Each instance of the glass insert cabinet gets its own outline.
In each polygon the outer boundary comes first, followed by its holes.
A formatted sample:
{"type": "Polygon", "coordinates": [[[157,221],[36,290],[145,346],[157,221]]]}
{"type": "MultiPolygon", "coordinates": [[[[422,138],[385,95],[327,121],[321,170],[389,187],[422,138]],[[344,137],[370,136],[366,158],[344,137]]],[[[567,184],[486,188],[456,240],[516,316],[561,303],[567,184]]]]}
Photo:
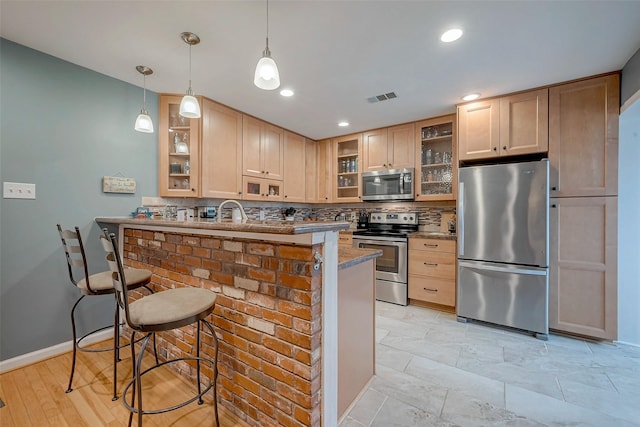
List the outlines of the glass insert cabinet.
{"type": "Polygon", "coordinates": [[[159,164],[159,195],[167,197],[199,197],[199,137],[200,119],[189,119],[178,115],[181,96],[167,95],[161,95],[159,105],[159,164]]]}
{"type": "Polygon", "coordinates": [[[456,128],[455,114],[422,121],[417,123],[416,130],[417,134],[416,140],[420,142],[416,146],[416,174],[415,178],[416,200],[455,200],[456,192],[457,159],[456,128]]]}
{"type": "Polygon", "coordinates": [[[335,149],[336,154],[334,160],[335,172],[335,201],[346,202],[356,202],[360,201],[360,173],[361,168],[360,161],[360,148],[362,141],[362,136],[360,134],[339,137],[334,139],[335,149]]]}

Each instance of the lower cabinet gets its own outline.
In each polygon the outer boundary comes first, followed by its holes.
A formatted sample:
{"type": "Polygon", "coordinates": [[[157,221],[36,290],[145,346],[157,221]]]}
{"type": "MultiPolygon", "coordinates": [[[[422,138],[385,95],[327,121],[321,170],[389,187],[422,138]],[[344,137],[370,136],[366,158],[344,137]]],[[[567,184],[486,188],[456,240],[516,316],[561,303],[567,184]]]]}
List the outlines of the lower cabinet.
{"type": "Polygon", "coordinates": [[[590,197],[552,198],[550,210],[550,252],[549,287],[549,327],[553,329],[596,338],[612,340],[617,339],[617,197],[590,197]]]}
{"type": "Polygon", "coordinates": [[[351,248],[353,244],[353,233],[349,231],[340,231],[339,234],[338,239],[338,243],[339,247],[344,247],[351,248]]]}
{"type": "Polygon", "coordinates": [[[456,241],[448,240],[417,238],[409,238],[408,284],[408,295],[409,299],[451,307],[455,307],[456,299],[456,284],[455,280],[456,270],[456,241]]]}

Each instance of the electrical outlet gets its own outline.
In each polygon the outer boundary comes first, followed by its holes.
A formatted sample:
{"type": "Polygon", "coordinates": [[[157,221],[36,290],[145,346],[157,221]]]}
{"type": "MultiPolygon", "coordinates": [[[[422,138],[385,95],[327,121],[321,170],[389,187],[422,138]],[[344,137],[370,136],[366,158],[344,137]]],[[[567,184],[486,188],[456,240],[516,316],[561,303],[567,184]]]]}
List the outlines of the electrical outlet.
{"type": "Polygon", "coordinates": [[[3,184],[3,198],[20,199],[36,199],[36,184],[23,183],[5,182],[3,184]]]}
{"type": "Polygon", "coordinates": [[[352,211],[351,214],[350,219],[352,222],[356,220],[356,213],[352,211]]]}
{"type": "Polygon", "coordinates": [[[260,209],[259,215],[259,219],[262,221],[266,220],[265,219],[265,209],[260,209]]]}

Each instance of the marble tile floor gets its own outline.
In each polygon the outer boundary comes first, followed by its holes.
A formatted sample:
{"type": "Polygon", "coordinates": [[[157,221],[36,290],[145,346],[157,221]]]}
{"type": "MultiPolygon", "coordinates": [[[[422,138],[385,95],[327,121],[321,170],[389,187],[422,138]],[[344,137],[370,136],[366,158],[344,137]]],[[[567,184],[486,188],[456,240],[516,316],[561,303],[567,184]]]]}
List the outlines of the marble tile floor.
{"type": "Polygon", "coordinates": [[[376,301],[376,376],[342,422],[340,427],[447,426],[640,426],[640,348],[618,344],[591,342],[553,334],[544,342],[522,332],[476,323],[459,323],[455,315],[414,306],[404,307],[376,301]]]}

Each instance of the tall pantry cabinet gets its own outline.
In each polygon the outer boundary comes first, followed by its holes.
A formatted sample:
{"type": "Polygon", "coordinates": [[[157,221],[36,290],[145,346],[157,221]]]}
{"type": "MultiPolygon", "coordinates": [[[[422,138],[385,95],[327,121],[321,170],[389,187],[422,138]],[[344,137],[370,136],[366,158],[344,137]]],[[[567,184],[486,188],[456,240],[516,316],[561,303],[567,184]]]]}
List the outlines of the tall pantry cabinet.
{"type": "Polygon", "coordinates": [[[550,172],[550,262],[549,285],[549,328],[587,336],[612,340],[617,338],[617,179],[619,92],[619,73],[552,87],[549,90],[549,150],[550,172]]]}

